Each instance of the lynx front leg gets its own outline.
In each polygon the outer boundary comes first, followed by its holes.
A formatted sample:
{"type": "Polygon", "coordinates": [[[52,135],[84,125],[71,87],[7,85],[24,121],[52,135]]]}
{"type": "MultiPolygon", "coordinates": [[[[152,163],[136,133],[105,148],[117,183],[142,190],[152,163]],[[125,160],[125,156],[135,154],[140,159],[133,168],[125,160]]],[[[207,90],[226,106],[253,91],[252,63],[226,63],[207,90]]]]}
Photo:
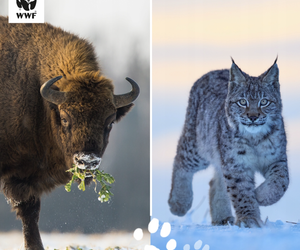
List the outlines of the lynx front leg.
{"type": "Polygon", "coordinates": [[[23,227],[23,232],[25,245],[25,249],[28,250],[42,250],[44,249],[42,243],[38,227],[39,214],[40,210],[40,199],[38,198],[32,197],[27,201],[22,202],[14,204],[14,209],[16,209],[17,213],[17,215],[21,218],[23,227]]]}
{"type": "Polygon", "coordinates": [[[266,179],[260,186],[256,188],[256,198],[260,206],[266,206],[271,205],[278,201],[283,195],[287,189],[289,184],[289,176],[288,171],[287,162],[283,161],[284,162],[277,162],[273,164],[270,165],[267,170],[264,174],[264,176],[266,179]]]}
{"type": "Polygon", "coordinates": [[[196,90],[192,89],[188,107],[186,115],[185,123],[182,134],[178,143],[177,147],[177,151],[173,166],[172,182],[172,186],[168,202],[170,207],[171,212],[176,215],[181,216],[185,215],[187,211],[191,208],[193,197],[192,185],[192,181],[194,173],[200,170],[208,167],[209,163],[199,155],[199,151],[196,140],[197,136],[196,131],[197,123],[198,99],[196,90]]]}
{"type": "Polygon", "coordinates": [[[226,188],[224,179],[223,174],[219,171],[221,170],[216,170],[214,177],[210,182],[209,199],[210,208],[210,212],[212,220],[212,225],[227,225],[229,221],[230,224],[234,224],[234,217],[232,216],[230,199],[226,191],[226,188]]]}
{"type": "Polygon", "coordinates": [[[223,166],[223,172],[227,188],[227,192],[229,192],[236,214],[237,219],[235,223],[239,226],[243,225],[247,227],[262,227],[263,224],[260,218],[259,204],[256,199],[255,192],[254,174],[252,170],[238,165],[232,165],[231,167],[223,166]]]}
{"type": "Polygon", "coordinates": [[[182,152],[176,155],[173,168],[172,181],[172,186],[168,202],[170,207],[170,211],[174,214],[180,216],[184,216],[189,209],[191,208],[193,197],[192,182],[194,173],[200,169],[204,169],[208,167],[209,163],[201,159],[200,157],[196,158],[197,155],[191,156],[192,158],[182,156],[182,152]]]}
{"type": "Polygon", "coordinates": [[[170,207],[170,211],[175,215],[180,216],[184,216],[191,207],[193,198],[192,181],[193,177],[193,173],[189,172],[184,169],[180,168],[176,168],[174,164],[174,166],[172,178],[172,186],[169,199],[168,202],[170,207]]]}

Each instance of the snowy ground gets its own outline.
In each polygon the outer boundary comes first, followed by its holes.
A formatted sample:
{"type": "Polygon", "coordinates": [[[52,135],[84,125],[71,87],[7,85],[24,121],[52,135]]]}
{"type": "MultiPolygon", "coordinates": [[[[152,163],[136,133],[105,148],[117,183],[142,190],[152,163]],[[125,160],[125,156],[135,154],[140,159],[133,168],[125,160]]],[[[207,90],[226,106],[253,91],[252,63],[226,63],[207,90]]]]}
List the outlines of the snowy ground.
{"type": "MultiPolygon", "coordinates": [[[[269,220],[265,228],[259,229],[254,229],[240,228],[236,226],[223,226],[217,227],[210,224],[211,219],[209,214],[208,193],[208,183],[213,174],[212,168],[208,169],[195,175],[193,183],[194,197],[193,206],[186,216],[182,217],[178,217],[171,214],[167,202],[171,186],[171,169],[161,169],[158,171],[153,171],[153,205],[152,218],[157,218],[160,222],[160,227],[155,233],[151,234],[151,244],[159,249],[164,249],[173,250],[174,248],[171,243],[167,248],[167,243],[173,238],[176,242],[176,249],[191,250],[195,249],[206,250],[245,250],[249,249],[254,250],[300,250],[300,225],[295,225],[285,221],[298,222],[300,218],[299,207],[299,199],[295,199],[299,192],[300,188],[300,175],[292,168],[291,180],[291,184],[288,190],[282,199],[277,203],[271,206],[265,207],[260,207],[261,217],[264,222],[268,216],[269,220]],[[162,237],[160,234],[163,223],[170,223],[171,227],[170,234],[166,237],[162,237]]],[[[257,186],[263,179],[257,176],[257,186]]]]}
{"type": "MultiPolygon", "coordinates": [[[[68,247],[79,247],[85,250],[103,250],[109,247],[119,247],[122,249],[144,249],[145,245],[150,245],[150,235],[145,233],[142,240],[138,241],[133,237],[133,233],[117,232],[119,233],[98,234],[88,235],[76,233],[41,233],[41,236],[45,249],[50,250],[58,249],[60,250],[64,250],[68,247]]],[[[0,250],[19,250],[24,249],[23,244],[23,238],[21,232],[10,232],[6,233],[2,232],[0,234],[0,250]]]]}
{"type": "Polygon", "coordinates": [[[151,235],[151,244],[160,249],[166,249],[171,250],[175,248],[171,245],[173,244],[167,245],[170,240],[175,239],[176,243],[176,249],[193,250],[191,249],[212,250],[270,250],[300,250],[300,225],[295,225],[288,223],[284,223],[281,221],[271,222],[267,222],[265,228],[259,229],[240,228],[236,226],[211,226],[204,222],[200,225],[181,222],[171,222],[171,233],[166,237],[161,237],[159,229],[156,233],[151,235]]]}

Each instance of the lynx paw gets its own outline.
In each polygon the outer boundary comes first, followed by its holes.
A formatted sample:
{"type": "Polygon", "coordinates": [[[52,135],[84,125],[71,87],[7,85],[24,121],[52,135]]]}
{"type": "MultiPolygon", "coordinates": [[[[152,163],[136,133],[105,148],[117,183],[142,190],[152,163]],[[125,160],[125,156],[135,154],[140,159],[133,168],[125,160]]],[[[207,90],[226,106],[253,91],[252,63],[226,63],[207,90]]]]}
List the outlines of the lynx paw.
{"type": "Polygon", "coordinates": [[[170,197],[168,202],[170,207],[170,211],[175,215],[180,216],[184,216],[191,207],[192,206],[192,202],[193,196],[192,191],[190,194],[184,193],[186,194],[170,194],[170,197]]]}
{"type": "Polygon", "coordinates": [[[271,183],[265,182],[260,185],[260,186],[256,188],[255,192],[257,201],[260,206],[268,206],[273,204],[277,202],[283,195],[285,190],[279,185],[280,186],[276,186],[275,183],[271,183]],[[276,190],[276,192],[273,191],[276,190]]]}
{"type": "Polygon", "coordinates": [[[240,227],[255,228],[260,228],[264,226],[264,225],[260,218],[238,218],[236,224],[237,225],[240,227]]]}
{"type": "Polygon", "coordinates": [[[231,216],[230,216],[226,218],[218,221],[212,221],[212,225],[218,226],[227,225],[228,225],[229,222],[230,225],[234,225],[235,218],[231,216]]]}

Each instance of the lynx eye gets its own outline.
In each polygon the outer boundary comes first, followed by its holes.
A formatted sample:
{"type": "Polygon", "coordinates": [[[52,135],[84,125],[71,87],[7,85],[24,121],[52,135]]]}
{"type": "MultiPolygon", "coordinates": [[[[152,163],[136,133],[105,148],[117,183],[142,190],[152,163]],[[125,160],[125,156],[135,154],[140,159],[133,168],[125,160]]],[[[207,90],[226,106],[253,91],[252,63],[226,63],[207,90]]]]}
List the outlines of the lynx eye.
{"type": "Polygon", "coordinates": [[[247,101],[244,99],[242,99],[238,101],[239,106],[243,106],[243,107],[247,106],[247,101]]]}
{"type": "Polygon", "coordinates": [[[263,107],[267,106],[269,103],[270,102],[266,99],[262,99],[260,102],[260,106],[263,107]]]}

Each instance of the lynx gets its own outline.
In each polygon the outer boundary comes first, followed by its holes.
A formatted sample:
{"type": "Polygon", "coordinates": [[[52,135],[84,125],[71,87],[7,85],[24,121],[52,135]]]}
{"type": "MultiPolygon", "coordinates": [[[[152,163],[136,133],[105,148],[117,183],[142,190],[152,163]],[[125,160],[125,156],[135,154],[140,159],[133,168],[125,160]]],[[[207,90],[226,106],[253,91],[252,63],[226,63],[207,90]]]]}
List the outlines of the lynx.
{"type": "Polygon", "coordinates": [[[250,76],[241,70],[232,59],[232,65],[230,70],[223,70],[211,71],[196,81],[191,90],[183,131],[178,143],[176,156],[174,161],[172,179],[172,186],[168,202],[172,213],[179,216],[184,216],[191,207],[193,198],[192,181],[194,173],[207,168],[211,163],[215,169],[215,175],[210,182],[209,198],[210,210],[213,225],[235,224],[239,226],[252,227],[262,227],[263,223],[260,217],[259,206],[267,206],[276,203],[283,195],[287,189],[289,182],[286,151],[286,138],[282,114],[282,106],[279,81],[279,72],[276,59],[273,65],[264,73],[257,77],[250,76]],[[266,180],[259,186],[255,188],[254,172],[260,172],[266,180]],[[236,216],[236,222],[231,211],[231,201],[235,210],[236,216]]]}

